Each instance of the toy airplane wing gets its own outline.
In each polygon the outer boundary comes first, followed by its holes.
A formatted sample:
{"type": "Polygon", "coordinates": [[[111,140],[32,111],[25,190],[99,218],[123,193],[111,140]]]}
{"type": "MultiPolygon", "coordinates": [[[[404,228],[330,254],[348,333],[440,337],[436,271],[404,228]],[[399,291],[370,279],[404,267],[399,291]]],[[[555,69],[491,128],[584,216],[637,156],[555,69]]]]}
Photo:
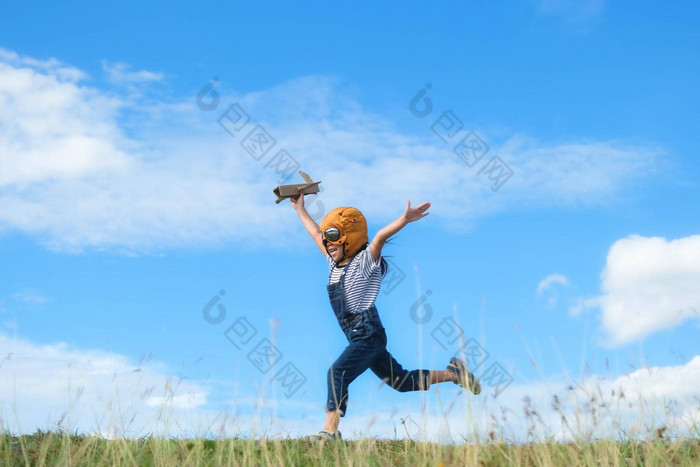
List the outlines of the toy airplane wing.
{"type": "Polygon", "coordinates": [[[298,196],[300,195],[315,194],[320,191],[318,186],[322,181],[315,182],[305,173],[301,171],[298,171],[307,183],[302,184],[286,185],[276,187],[273,192],[277,197],[276,203],[278,204],[285,199],[298,196]]]}
{"type": "Polygon", "coordinates": [[[309,175],[302,171],[299,171],[299,173],[304,179],[307,183],[314,183],[310,177],[309,176],[309,175]]]}

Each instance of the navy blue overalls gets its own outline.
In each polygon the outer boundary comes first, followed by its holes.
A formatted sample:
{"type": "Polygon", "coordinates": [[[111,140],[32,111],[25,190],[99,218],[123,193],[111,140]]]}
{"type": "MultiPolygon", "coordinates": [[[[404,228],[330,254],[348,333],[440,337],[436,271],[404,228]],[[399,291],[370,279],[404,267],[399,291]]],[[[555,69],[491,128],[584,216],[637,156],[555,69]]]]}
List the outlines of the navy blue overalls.
{"type": "Polygon", "coordinates": [[[328,385],[327,410],[331,411],[340,410],[341,416],[345,415],[348,399],[348,385],[369,368],[381,379],[395,389],[402,392],[422,390],[427,390],[430,385],[430,374],[428,370],[405,370],[391,355],[386,349],[387,340],[385,330],[380,320],[376,305],[357,313],[348,312],[343,288],[346,270],[352,261],[342,269],[340,280],[327,286],[331,306],[349,344],[328,371],[327,381],[328,385]]]}

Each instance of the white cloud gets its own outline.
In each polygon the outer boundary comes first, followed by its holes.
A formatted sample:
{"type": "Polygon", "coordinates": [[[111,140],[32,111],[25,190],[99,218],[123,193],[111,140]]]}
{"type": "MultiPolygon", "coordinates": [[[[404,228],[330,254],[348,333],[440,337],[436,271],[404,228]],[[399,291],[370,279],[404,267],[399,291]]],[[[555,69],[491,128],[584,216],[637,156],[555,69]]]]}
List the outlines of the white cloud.
{"type": "Polygon", "coordinates": [[[170,404],[175,408],[182,409],[192,409],[204,405],[206,402],[206,393],[200,393],[184,394],[173,396],[150,396],[145,402],[148,407],[161,407],[170,404]]]}
{"type": "Polygon", "coordinates": [[[553,274],[548,276],[539,283],[537,287],[537,294],[540,295],[544,292],[550,288],[555,284],[564,285],[568,285],[568,280],[565,275],[557,274],[553,274]]]}
{"type": "MultiPolygon", "coordinates": [[[[240,96],[219,88],[220,108],[208,113],[197,109],[194,95],[181,102],[163,103],[130,91],[128,82],[123,99],[80,81],[85,75],[77,73],[69,80],[58,61],[38,62],[4,51],[0,59],[0,230],[14,229],[35,236],[52,249],[76,251],[87,248],[145,251],[184,246],[208,246],[234,241],[250,246],[275,244],[283,248],[293,244],[305,233],[298,230],[298,221],[288,205],[275,205],[272,190],[281,180],[269,162],[279,148],[285,148],[325,189],[316,202],[307,198],[310,212],[322,214],[336,205],[357,205],[374,222],[394,219],[408,200],[433,202],[431,219],[448,229],[465,231],[476,218],[493,212],[537,206],[579,206],[611,202],[630,183],[652,173],[662,153],[658,148],[628,146],[615,141],[548,144],[519,134],[498,145],[492,143],[492,153],[502,156],[515,173],[497,193],[492,192],[487,178],[465,164],[427,128],[421,137],[400,133],[390,121],[362,110],[361,105],[345,94],[335,78],[305,77],[262,91],[240,96]],[[258,122],[277,140],[277,146],[258,162],[240,146],[243,136],[258,122]],[[252,119],[245,131],[233,138],[216,121],[232,102],[239,102],[252,119]],[[278,244],[280,228],[296,233],[278,244]]],[[[157,78],[149,75],[131,76],[119,65],[107,69],[124,73],[124,81],[157,78]]],[[[301,181],[297,175],[287,183],[301,181]]]]}
{"type": "MultiPolygon", "coordinates": [[[[244,385],[245,394],[231,394],[230,388],[242,386],[238,381],[208,381],[203,383],[174,376],[166,368],[147,357],[136,363],[119,354],[90,349],[76,349],[62,343],[45,345],[7,337],[0,332],[0,419],[4,427],[14,432],[32,432],[38,429],[56,429],[59,424],[73,432],[136,437],[150,434],[181,437],[210,435],[239,436],[299,437],[317,432],[324,420],[322,401],[310,401],[268,398],[264,389],[254,398],[250,384],[244,385]],[[234,397],[216,411],[209,400],[216,387],[225,388],[223,394],[234,397]]],[[[353,398],[340,427],[346,438],[372,437],[457,442],[476,439],[487,440],[491,431],[498,438],[513,441],[552,438],[569,441],[572,437],[617,439],[623,431],[641,436],[653,435],[655,428],[666,426],[670,434],[687,435],[699,422],[700,401],[696,388],[700,375],[700,356],[695,356],[687,364],[639,369],[630,374],[611,378],[593,375],[576,382],[559,375],[536,381],[513,383],[496,398],[485,380],[483,394],[475,397],[450,384],[443,384],[410,397],[378,384],[377,393],[353,398]],[[525,408],[537,415],[522,416],[525,408]]]]}
{"type": "Polygon", "coordinates": [[[496,399],[488,395],[488,390],[476,397],[462,392],[453,396],[454,389],[449,385],[439,385],[435,395],[425,396],[426,403],[421,407],[412,407],[405,403],[397,403],[392,411],[363,410],[359,413],[355,412],[341,422],[341,429],[356,436],[366,436],[369,430],[373,436],[388,438],[398,437],[443,442],[460,442],[464,440],[488,440],[491,432],[496,440],[520,441],[554,439],[558,441],[609,439],[619,439],[625,432],[630,436],[653,437],[657,428],[666,426],[670,435],[691,436],[700,422],[698,415],[700,404],[695,382],[700,378],[700,355],[683,365],[645,368],[629,374],[611,378],[595,375],[576,381],[557,376],[535,381],[512,384],[496,399]]]}
{"type": "Polygon", "coordinates": [[[51,299],[35,291],[31,290],[22,290],[11,295],[11,298],[17,301],[34,304],[43,304],[49,302],[51,299]]]}
{"type": "Polygon", "coordinates": [[[576,204],[598,204],[602,201],[608,201],[617,194],[624,185],[651,172],[654,168],[662,151],[657,148],[635,147],[612,141],[600,142],[545,144],[525,136],[517,135],[506,141],[500,151],[504,159],[517,161],[519,177],[513,177],[512,184],[521,186],[512,187],[512,195],[541,204],[549,202],[550,205],[576,204]]]}
{"type": "Polygon", "coordinates": [[[107,74],[108,80],[116,84],[128,84],[145,83],[164,80],[164,75],[161,73],[151,72],[146,70],[136,71],[130,71],[130,65],[120,62],[112,63],[114,62],[102,61],[102,68],[107,74]]]}
{"type": "Polygon", "coordinates": [[[569,308],[569,314],[572,316],[578,316],[580,313],[589,308],[595,307],[598,303],[597,298],[590,298],[586,299],[581,297],[577,297],[574,304],[569,308]]]}
{"type": "MultiPolygon", "coordinates": [[[[251,398],[249,386],[246,394],[224,402],[226,407],[216,411],[209,404],[210,394],[218,386],[229,388],[241,384],[235,381],[209,381],[205,384],[176,377],[148,357],[138,364],[119,354],[89,349],[76,349],[62,343],[45,345],[8,337],[0,332],[0,419],[4,427],[13,432],[55,429],[59,425],[73,432],[135,437],[149,434],[182,437],[203,435],[297,437],[317,432],[324,419],[322,402],[267,398],[264,392],[251,398]]],[[[621,430],[644,437],[665,425],[671,434],[686,435],[697,425],[700,406],[696,388],[700,375],[700,355],[685,364],[641,369],[612,379],[594,375],[577,382],[558,376],[508,386],[495,400],[486,380],[482,395],[475,397],[450,384],[439,385],[412,398],[394,392],[383,385],[376,389],[389,398],[378,402],[374,394],[354,398],[340,427],[346,438],[375,437],[458,442],[488,438],[491,431],[498,438],[514,441],[552,438],[569,441],[572,437],[619,438],[621,430]],[[537,413],[531,416],[522,416],[524,408],[537,413]],[[417,396],[424,402],[416,405],[417,396]]]]}
{"type": "Polygon", "coordinates": [[[565,276],[558,274],[554,274],[548,276],[539,283],[537,287],[537,296],[541,299],[546,299],[547,306],[554,307],[557,305],[559,297],[558,291],[554,287],[554,285],[566,286],[568,284],[568,280],[565,276]]]}
{"type": "Polygon", "coordinates": [[[6,49],[0,48],[0,60],[15,67],[29,67],[38,70],[44,71],[56,77],[62,81],[69,81],[76,82],[87,78],[86,74],[74,67],[65,64],[53,58],[46,60],[39,60],[31,57],[21,56],[14,52],[6,49]]]}
{"type": "Polygon", "coordinates": [[[162,365],[148,360],[136,365],[122,355],[96,350],[85,350],[73,348],[64,343],[41,345],[26,340],[10,338],[0,333],[0,401],[0,419],[14,431],[33,431],[37,428],[56,428],[57,424],[70,428],[79,428],[84,432],[144,434],[139,429],[147,427],[151,430],[157,428],[159,415],[168,410],[176,414],[185,409],[195,409],[206,404],[209,389],[200,384],[180,379],[167,373],[162,365]],[[127,422],[133,416],[133,422],[127,422]]]}
{"type": "Polygon", "coordinates": [[[128,156],[117,148],[124,139],[112,115],[120,103],[80,84],[84,74],[72,72],[73,68],[67,67],[54,60],[43,62],[15,56],[6,52],[3,56],[13,58],[10,62],[0,62],[0,182],[0,196],[9,189],[16,195],[22,194],[31,199],[31,194],[23,191],[53,180],[71,180],[127,169],[128,156]]]}
{"type": "Polygon", "coordinates": [[[584,300],[571,311],[575,314],[585,308],[600,307],[602,314],[602,326],[609,336],[609,345],[618,346],[636,339],[641,339],[655,332],[672,329],[688,319],[700,317],[700,234],[670,241],[663,238],[633,235],[615,242],[608,252],[606,266],[601,275],[601,287],[602,295],[584,300]]]}

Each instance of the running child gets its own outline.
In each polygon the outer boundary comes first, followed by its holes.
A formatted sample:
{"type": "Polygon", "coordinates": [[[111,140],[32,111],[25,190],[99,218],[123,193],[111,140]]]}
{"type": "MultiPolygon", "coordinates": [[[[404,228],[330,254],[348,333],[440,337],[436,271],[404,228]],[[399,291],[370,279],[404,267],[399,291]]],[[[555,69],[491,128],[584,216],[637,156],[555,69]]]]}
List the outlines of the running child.
{"type": "Polygon", "coordinates": [[[305,209],[303,196],[290,198],[293,207],[307,230],[329,263],[329,278],[327,288],[332,309],[349,344],[328,371],[327,380],[326,420],[323,430],[309,438],[319,440],[329,440],[342,439],[338,428],[341,417],[345,416],[348,402],[348,387],[356,378],[369,369],[390,386],[400,392],[428,390],[431,384],[453,382],[479,395],[481,389],[479,381],[468,370],[464,361],[453,357],[445,370],[405,370],[386,349],[387,337],[375,304],[382,280],[387,274],[388,264],[381,254],[385,242],[409,223],[414,222],[428,215],[429,201],[412,208],[409,200],[403,215],[380,230],[370,244],[368,240],[367,223],[362,213],[353,207],[340,207],[329,212],[318,226],[305,209]]]}

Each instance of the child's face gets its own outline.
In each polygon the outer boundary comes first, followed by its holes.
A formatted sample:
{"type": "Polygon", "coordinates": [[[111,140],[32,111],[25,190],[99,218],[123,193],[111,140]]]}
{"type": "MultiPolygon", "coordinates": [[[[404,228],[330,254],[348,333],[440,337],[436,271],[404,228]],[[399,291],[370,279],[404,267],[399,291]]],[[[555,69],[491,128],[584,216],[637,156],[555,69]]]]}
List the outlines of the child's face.
{"type": "Polygon", "coordinates": [[[339,246],[338,244],[326,243],[326,248],[329,254],[336,263],[344,256],[344,245],[340,244],[339,246]]]}

